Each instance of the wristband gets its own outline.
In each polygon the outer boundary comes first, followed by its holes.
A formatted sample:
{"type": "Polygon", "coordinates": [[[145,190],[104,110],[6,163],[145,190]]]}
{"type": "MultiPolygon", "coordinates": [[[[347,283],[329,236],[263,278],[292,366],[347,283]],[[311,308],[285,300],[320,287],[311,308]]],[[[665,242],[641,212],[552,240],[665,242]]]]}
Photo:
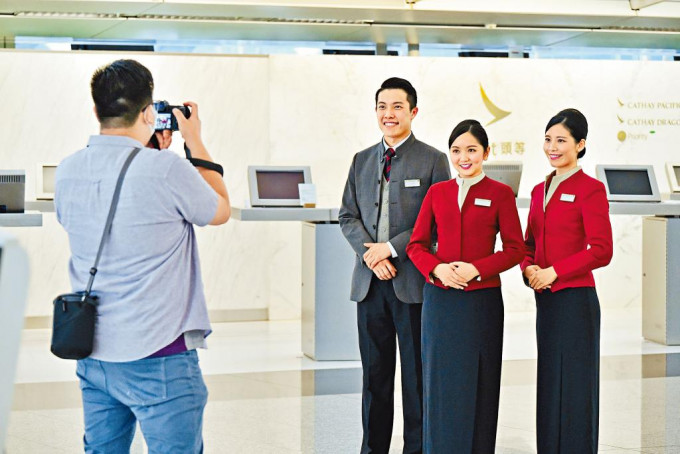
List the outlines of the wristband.
{"type": "Polygon", "coordinates": [[[206,169],[216,171],[222,176],[224,175],[223,167],[216,163],[209,161],[196,158],[187,158],[191,164],[192,164],[196,167],[202,167],[206,169]]]}

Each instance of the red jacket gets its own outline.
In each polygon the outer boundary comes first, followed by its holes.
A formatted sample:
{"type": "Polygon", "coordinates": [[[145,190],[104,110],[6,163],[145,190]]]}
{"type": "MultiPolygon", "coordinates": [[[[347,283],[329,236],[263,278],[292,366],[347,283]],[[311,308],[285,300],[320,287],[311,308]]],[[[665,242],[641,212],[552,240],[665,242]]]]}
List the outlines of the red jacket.
{"type": "MultiPolygon", "coordinates": [[[[409,257],[421,273],[427,278],[438,264],[462,261],[470,263],[476,267],[480,274],[480,280],[474,279],[467,284],[466,291],[492,287],[499,287],[501,283],[499,274],[519,263],[526,254],[514,195],[511,187],[486,177],[478,183],[470,187],[462,207],[462,214],[457,204],[459,187],[454,179],[431,186],[423,201],[407,250],[409,257]],[[431,253],[432,233],[436,231],[438,247],[436,254],[431,253]],[[500,232],[504,250],[495,252],[496,236],[500,232]]],[[[433,284],[447,289],[437,278],[433,284]]]]}
{"type": "Polygon", "coordinates": [[[592,270],[607,265],[611,260],[613,251],[612,232],[609,215],[609,206],[604,185],[580,170],[559,184],[544,210],[545,182],[538,184],[532,191],[530,208],[525,238],[527,253],[521,265],[522,272],[528,266],[535,264],[543,268],[553,267],[558,277],[551,287],[552,292],[571,287],[595,287],[592,270]]]}

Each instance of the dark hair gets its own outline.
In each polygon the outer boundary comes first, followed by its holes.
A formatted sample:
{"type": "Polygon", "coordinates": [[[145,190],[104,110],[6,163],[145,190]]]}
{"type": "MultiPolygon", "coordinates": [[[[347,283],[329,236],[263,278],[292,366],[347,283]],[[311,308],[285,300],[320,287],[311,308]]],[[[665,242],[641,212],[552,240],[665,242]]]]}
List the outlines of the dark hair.
{"type": "Polygon", "coordinates": [[[448,141],[449,150],[453,142],[460,136],[468,132],[471,133],[484,149],[485,152],[488,147],[488,137],[485,130],[477,120],[467,119],[460,122],[452,131],[448,141]]]}
{"type": "MultiPolygon", "coordinates": [[[[545,133],[553,126],[557,124],[562,124],[571,134],[577,143],[587,138],[588,128],[587,120],[583,114],[576,109],[570,108],[561,111],[550,119],[545,129],[545,133]]],[[[585,146],[577,155],[578,159],[582,158],[586,152],[585,146]]]]}
{"type": "Polygon", "coordinates": [[[146,67],[134,60],[117,60],[96,70],[91,79],[91,92],[97,115],[103,127],[128,127],[133,126],[140,112],[152,102],[152,96],[154,85],[151,73],[146,67]]]}
{"type": "Polygon", "coordinates": [[[384,81],[381,86],[376,92],[375,97],[376,106],[377,106],[379,94],[384,90],[391,89],[400,89],[406,92],[407,96],[407,100],[409,104],[409,110],[413,110],[417,105],[417,94],[415,89],[410,82],[404,79],[396,77],[392,77],[384,81]]]}

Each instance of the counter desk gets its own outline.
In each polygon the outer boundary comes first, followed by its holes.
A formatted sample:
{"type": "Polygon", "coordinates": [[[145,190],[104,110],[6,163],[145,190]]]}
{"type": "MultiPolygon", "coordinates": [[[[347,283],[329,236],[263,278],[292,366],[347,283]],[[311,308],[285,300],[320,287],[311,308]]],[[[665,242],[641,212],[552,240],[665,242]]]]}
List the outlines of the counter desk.
{"type": "MultiPolygon", "coordinates": [[[[356,307],[348,298],[355,255],[341,233],[338,223],[338,208],[243,208],[233,207],[232,218],[243,221],[292,221],[303,222],[302,235],[302,314],[302,352],[315,360],[359,360],[356,320],[356,307]]],[[[653,341],[669,345],[680,345],[680,279],[671,278],[680,275],[680,201],[666,200],[661,202],[610,202],[610,215],[643,216],[643,237],[642,316],[643,336],[653,341]]],[[[517,198],[517,206],[521,209],[528,209],[531,200],[527,198],[517,198]]]]}
{"type": "Polygon", "coordinates": [[[281,222],[285,221],[302,222],[301,263],[301,344],[303,354],[315,360],[359,360],[358,336],[356,316],[356,304],[349,300],[352,272],[354,265],[355,254],[342,234],[338,222],[338,208],[246,208],[232,207],[232,218],[241,221],[268,221],[281,222]]]}

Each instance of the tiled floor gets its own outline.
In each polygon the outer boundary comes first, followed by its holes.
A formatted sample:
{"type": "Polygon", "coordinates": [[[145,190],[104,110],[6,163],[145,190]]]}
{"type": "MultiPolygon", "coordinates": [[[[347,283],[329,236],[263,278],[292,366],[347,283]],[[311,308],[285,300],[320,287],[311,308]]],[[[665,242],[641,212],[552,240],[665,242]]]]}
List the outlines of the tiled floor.
{"type": "MultiPolygon", "coordinates": [[[[210,340],[210,349],[201,353],[201,363],[210,392],[209,402],[206,408],[204,434],[206,453],[256,453],[260,454],[317,453],[357,453],[360,444],[361,428],[360,400],[361,372],[359,362],[315,362],[300,354],[300,322],[218,323],[210,340]]],[[[641,339],[639,309],[604,311],[602,336],[600,450],[607,453],[680,453],[680,348],[654,344],[641,339]]],[[[73,363],[52,357],[48,348],[48,330],[24,331],[17,373],[13,409],[8,430],[7,454],[82,452],[82,420],[79,391],[75,379],[73,363]]],[[[503,373],[497,449],[498,453],[534,453],[535,369],[534,315],[530,313],[507,313],[506,320],[503,373]]],[[[401,452],[400,396],[397,392],[392,452],[401,452]]],[[[133,445],[132,453],[146,452],[139,435],[133,445]]]]}

